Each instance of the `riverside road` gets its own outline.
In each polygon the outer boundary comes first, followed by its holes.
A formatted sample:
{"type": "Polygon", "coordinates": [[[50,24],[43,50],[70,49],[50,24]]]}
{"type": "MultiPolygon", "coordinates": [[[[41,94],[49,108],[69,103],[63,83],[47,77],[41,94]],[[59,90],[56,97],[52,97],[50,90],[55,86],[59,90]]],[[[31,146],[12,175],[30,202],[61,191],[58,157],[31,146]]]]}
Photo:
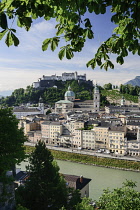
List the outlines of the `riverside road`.
{"type": "MultiPolygon", "coordinates": [[[[81,150],[69,148],[58,147],[51,145],[46,145],[47,148],[53,150],[68,152],[72,153],[76,153],[81,154],[94,156],[99,157],[103,157],[117,159],[127,160],[140,162],[140,157],[122,156],[112,156],[111,154],[99,153],[95,151],[87,150],[81,150]]],[[[26,142],[25,142],[25,145],[28,146],[33,146],[34,148],[35,144],[36,143],[26,142]]]]}

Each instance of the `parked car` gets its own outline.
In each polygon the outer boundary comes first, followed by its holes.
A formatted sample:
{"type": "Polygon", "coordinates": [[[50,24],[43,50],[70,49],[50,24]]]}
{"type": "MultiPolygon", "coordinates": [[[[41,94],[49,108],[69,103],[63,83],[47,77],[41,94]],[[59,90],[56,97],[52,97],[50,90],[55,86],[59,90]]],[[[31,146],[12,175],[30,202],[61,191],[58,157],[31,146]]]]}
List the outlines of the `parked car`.
{"type": "Polygon", "coordinates": [[[101,150],[99,149],[96,151],[99,153],[101,153],[101,150]]]}
{"type": "Polygon", "coordinates": [[[110,151],[109,150],[105,150],[104,153],[106,154],[110,154],[110,151]]]}

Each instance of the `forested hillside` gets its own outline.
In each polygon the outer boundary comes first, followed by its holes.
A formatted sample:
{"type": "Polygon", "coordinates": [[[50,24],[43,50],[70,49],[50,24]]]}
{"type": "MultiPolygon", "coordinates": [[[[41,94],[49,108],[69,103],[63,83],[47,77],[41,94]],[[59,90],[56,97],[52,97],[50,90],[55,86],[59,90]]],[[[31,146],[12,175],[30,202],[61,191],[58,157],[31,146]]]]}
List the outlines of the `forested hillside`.
{"type": "Polygon", "coordinates": [[[78,81],[74,80],[70,81],[63,82],[61,81],[56,81],[56,83],[57,89],[56,87],[41,89],[43,90],[33,88],[33,86],[27,86],[26,89],[21,88],[14,90],[11,96],[7,96],[6,98],[2,97],[0,100],[1,105],[4,105],[13,106],[22,104],[27,103],[37,104],[39,101],[40,96],[45,104],[49,104],[51,105],[55,103],[56,101],[64,99],[64,95],[67,90],[68,90],[68,86],[70,85],[72,90],[75,92],[76,96],[76,98],[85,99],[89,100],[93,98],[93,86],[90,85],[84,82],[79,85],[78,81]]]}
{"type": "MultiPolygon", "coordinates": [[[[0,104],[4,106],[16,106],[27,103],[30,103],[34,105],[37,105],[39,101],[40,96],[41,97],[44,103],[49,105],[53,105],[56,101],[64,99],[64,95],[67,90],[68,90],[68,86],[70,85],[73,92],[75,93],[76,99],[87,100],[92,100],[93,96],[94,86],[89,85],[89,84],[84,82],[79,84],[77,80],[71,80],[73,81],[68,81],[64,82],[60,81],[56,81],[56,87],[46,88],[42,90],[33,88],[33,86],[27,86],[25,89],[21,88],[14,90],[11,96],[4,97],[0,98],[0,104]]],[[[125,99],[125,100],[130,102],[131,103],[137,103],[138,101],[138,96],[140,91],[140,87],[136,86],[134,87],[130,85],[122,85],[121,84],[120,89],[114,89],[113,84],[109,83],[103,86],[103,87],[99,86],[100,91],[101,95],[101,106],[107,105],[110,104],[119,104],[122,97],[123,95],[125,99]]]]}

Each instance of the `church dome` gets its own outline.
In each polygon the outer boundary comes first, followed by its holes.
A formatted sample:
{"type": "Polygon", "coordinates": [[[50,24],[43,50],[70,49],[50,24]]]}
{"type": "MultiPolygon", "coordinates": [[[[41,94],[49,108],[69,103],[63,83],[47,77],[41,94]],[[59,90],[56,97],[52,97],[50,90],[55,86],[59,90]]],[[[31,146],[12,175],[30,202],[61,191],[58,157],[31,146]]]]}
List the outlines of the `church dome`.
{"type": "Polygon", "coordinates": [[[69,85],[68,90],[65,94],[65,97],[75,97],[75,93],[72,91],[71,92],[71,87],[69,85]]]}

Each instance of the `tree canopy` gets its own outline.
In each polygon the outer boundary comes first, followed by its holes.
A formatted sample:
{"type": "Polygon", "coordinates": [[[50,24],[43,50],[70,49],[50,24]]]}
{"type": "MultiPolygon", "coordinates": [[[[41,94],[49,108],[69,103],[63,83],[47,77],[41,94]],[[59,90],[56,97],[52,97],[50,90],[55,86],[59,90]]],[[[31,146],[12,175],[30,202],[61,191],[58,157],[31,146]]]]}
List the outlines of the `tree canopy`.
{"type": "Polygon", "coordinates": [[[22,129],[18,129],[18,121],[14,115],[13,114],[11,109],[2,109],[1,107],[0,112],[0,179],[2,179],[5,174],[5,173],[7,170],[11,170],[13,166],[17,163],[19,163],[25,158],[24,147],[24,142],[27,140],[26,137],[25,137],[22,129]]]}
{"type": "Polygon", "coordinates": [[[63,176],[59,173],[59,168],[56,162],[55,162],[51,153],[46,147],[45,143],[39,141],[34,150],[29,158],[29,164],[30,164],[27,169],[29,173],[29,178],[26,182],[24,187],[19,188],[16,194],[17,194],[17,203],[18,203],[30,209],[31,210],[39,210],[37,209],[43,210],[50,209],[54,210],[55,209],[59,209],[64,206],[66,207],[73,205],[79,201],[80,201],[80,196],[79,192],[73,190],[69,191],[69,188],[67,188],[66,183],[63,176]],[[72,197],[69,201],[70,202],[66,202],[68,201],[69,192],[72,192],[71,193],[72,197]]]}
{"type": "Polygon", "coordinates": [[[136,185],[135,182],[126,180],[126,182],[124,182],[122,187],[111,190],[113,191],[108,190],[110,189],[104,190],[104,192],[97,203],[97,207],[98,205],[99,209],[114,210],[121,210],[119,209],[128,210],[134,210],[132,209],[139,210],[140,208],[140,199],[139,201],[140,196],[140,192],[137,191],[133,188],[137,186],[136,185]]]}
{"type": "Polygon", "coordinates": [[[19,40],[16,34],[16,30],[13,26],[13,22],[16,21],[18,27],[24,27],[28,31],[31,27],[34,20],[40,18],[44,18],[44,20],[48,21],[52,18],[56,20],[55,28],[57,29],[56,36],[52,37],[46,37],[42,45],[42,51],[46,51],[50,45],[52,52],[58,47],[61,40],[63,39],[66,41],[66,45],[60,48],[58,55],[61,60],[65,57],[70,60],[73,57],[75,52],[81,52],[87,39],[94,39],[94,34],[92,24],[93,20],[89,18],[88,13],[102,14],[106,14],[106,9],[109,7],[112,14],[111,20],[117,27],[112,31],[112,36],[103,42],[92,59],[87,63],[87,67],[91,66],[94,70],[97,64],[102,69],[108,70],[108,68],[114,68],[114,64],[112,62],[110,58],[110,53],[116,54],[116,62],[120,64],[124,64],[124,57],[128,56],[129,52],[140,55],[140,45],[139,41],[140,35],[140,2],[137,0],[91,0],[60,0],[56,1],[50,0],[51,1],[39,0],[2,0],[0,4],[0,27],[3,29],[0,33],[0,39],[6,36],[5,42],[8,47],[12,45],[19,46],[19,40]],[[11,28],[8,24],[9,20],[11,20],[10,24],[12,25],[11,28]]]}

